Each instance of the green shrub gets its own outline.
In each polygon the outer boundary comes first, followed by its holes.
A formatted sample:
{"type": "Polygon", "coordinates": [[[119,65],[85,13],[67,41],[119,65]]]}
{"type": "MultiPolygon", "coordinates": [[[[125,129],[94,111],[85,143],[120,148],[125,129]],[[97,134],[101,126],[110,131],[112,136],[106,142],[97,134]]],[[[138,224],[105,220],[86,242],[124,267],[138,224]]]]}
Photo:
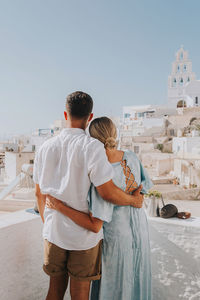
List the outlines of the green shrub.
{"type": "Polygon", "coordinates": [[[146,195],[149,197],[161,198],[162,197],[162,193],[160,193],[160,192],[156,190],[151,190],[153,191],[148,191],[150,192],[146,195]]]}
{"type": "Polygon", "coordinates": [[[161,150],[159,151],[163,151],[163,144],[157,144],[156,149],[161,150]]]}

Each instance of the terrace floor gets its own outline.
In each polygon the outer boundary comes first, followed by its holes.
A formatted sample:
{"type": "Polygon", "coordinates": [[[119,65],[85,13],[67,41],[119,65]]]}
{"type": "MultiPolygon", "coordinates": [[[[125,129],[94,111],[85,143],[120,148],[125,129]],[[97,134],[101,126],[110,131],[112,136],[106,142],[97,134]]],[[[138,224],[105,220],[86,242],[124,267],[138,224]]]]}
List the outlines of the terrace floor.
{"type": "MultiPolygon", "coordinates": [[[[149,218],[152,259],[153,289],[153,300],[200,300],[200,237],[199,233],[200,229],[200,218],[193,217],[188,220],[181,220],[174,218],[169,220],[158,218],[149,218]]],[[[14,213],[4,214],[0,216],[0,238],[1,242],[0,253],[1,262],[0,283],[0,299],[5,300],[40,300],[44,299],[47,292],[48,284],[48,276],[45,275],[42,269],[43,252],[42,245],[42,222],[38,216],[29,212],[22,210],[14,213]]],[[[65,297],[65,300],[70,300],[68,292],[65,297]]]]}

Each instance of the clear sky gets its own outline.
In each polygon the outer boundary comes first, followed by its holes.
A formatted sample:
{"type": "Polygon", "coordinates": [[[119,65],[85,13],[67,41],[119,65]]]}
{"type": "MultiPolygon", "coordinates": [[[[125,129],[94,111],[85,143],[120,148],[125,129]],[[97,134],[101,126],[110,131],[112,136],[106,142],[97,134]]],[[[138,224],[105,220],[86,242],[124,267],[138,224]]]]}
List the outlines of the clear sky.
{"type": "Polygon", "coordinates": [[[165,104],[167,96],[167,78],[171,70],[171,64],[174,59],[174,54],[182,44],[189,53],[193,63],[193,69],[199,79],[200,77],[200,0],[194,0],[76,0],[0,0],[0,138],[6,134],[30,132],[33,128],[46,128],[56,119],[62,118],[66,95],[76,90],[82,90],[88,92],[93,97],[95,104],[95,115],[121,115],[123,105],[158,104],[165,104]]]}

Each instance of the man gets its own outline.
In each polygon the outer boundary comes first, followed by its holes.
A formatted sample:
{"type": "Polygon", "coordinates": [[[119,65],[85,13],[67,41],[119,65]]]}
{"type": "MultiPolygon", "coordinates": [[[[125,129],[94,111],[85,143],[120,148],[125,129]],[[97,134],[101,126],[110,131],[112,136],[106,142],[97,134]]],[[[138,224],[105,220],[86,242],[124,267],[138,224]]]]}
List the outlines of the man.
{"type": "Polygon", "coordinates": [[[88,209],[87,196],[91,183],[93,183],[101,197],[108,201],[118,205],[131,205],[137,207],[142,207],[143,197],[138,191],[132,196],[127,194],[113,184],[112,179],[113,174],[112,167],[108,161],[105,152],[103,144],[85,134],[85,130],[92,118],[93,99],[87,94],[82,92],[76,92],[69,95],[66,102],[66,110],[64,114],[66,121],[66,128],[62,130],[59,135],[50,139],[43,144],[36,155],[34,169],[34,180],[36,184],[36,195],[40,214],[44,224],[43,234],[44,240],[44,262],[43,269],[50,277],[50,284],[48,294],[46,300],[62,300],[66,290],[68,282],[68,278],[70,275],[70,292],[72,300],[85,300],[89,299],[90,281],[100,278],[101,252],[101,241],[103,237],[102,229],[99,233],[91,232],[75,224],[74,222],[57,211],[49,209],[45,209],[45,218],[44,212],[46,197],[47,193],[64,202],[69,206],[80,211],[88,213],[88,209]]]}

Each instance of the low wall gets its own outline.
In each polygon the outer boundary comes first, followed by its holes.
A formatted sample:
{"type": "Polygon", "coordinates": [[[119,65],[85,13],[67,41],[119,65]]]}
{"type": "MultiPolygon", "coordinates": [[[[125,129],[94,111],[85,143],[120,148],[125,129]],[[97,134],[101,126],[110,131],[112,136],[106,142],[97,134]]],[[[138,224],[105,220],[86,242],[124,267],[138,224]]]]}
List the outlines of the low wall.
{"type": "Polygon", "coordinates": [[[187,189],[180,191],[175,191],[169,192],[171,191],[163,192],[162,194],[164,199],[173,200],[200,200],[200,189],[198,188],[194,188],[192,189],[187,189]]]}

